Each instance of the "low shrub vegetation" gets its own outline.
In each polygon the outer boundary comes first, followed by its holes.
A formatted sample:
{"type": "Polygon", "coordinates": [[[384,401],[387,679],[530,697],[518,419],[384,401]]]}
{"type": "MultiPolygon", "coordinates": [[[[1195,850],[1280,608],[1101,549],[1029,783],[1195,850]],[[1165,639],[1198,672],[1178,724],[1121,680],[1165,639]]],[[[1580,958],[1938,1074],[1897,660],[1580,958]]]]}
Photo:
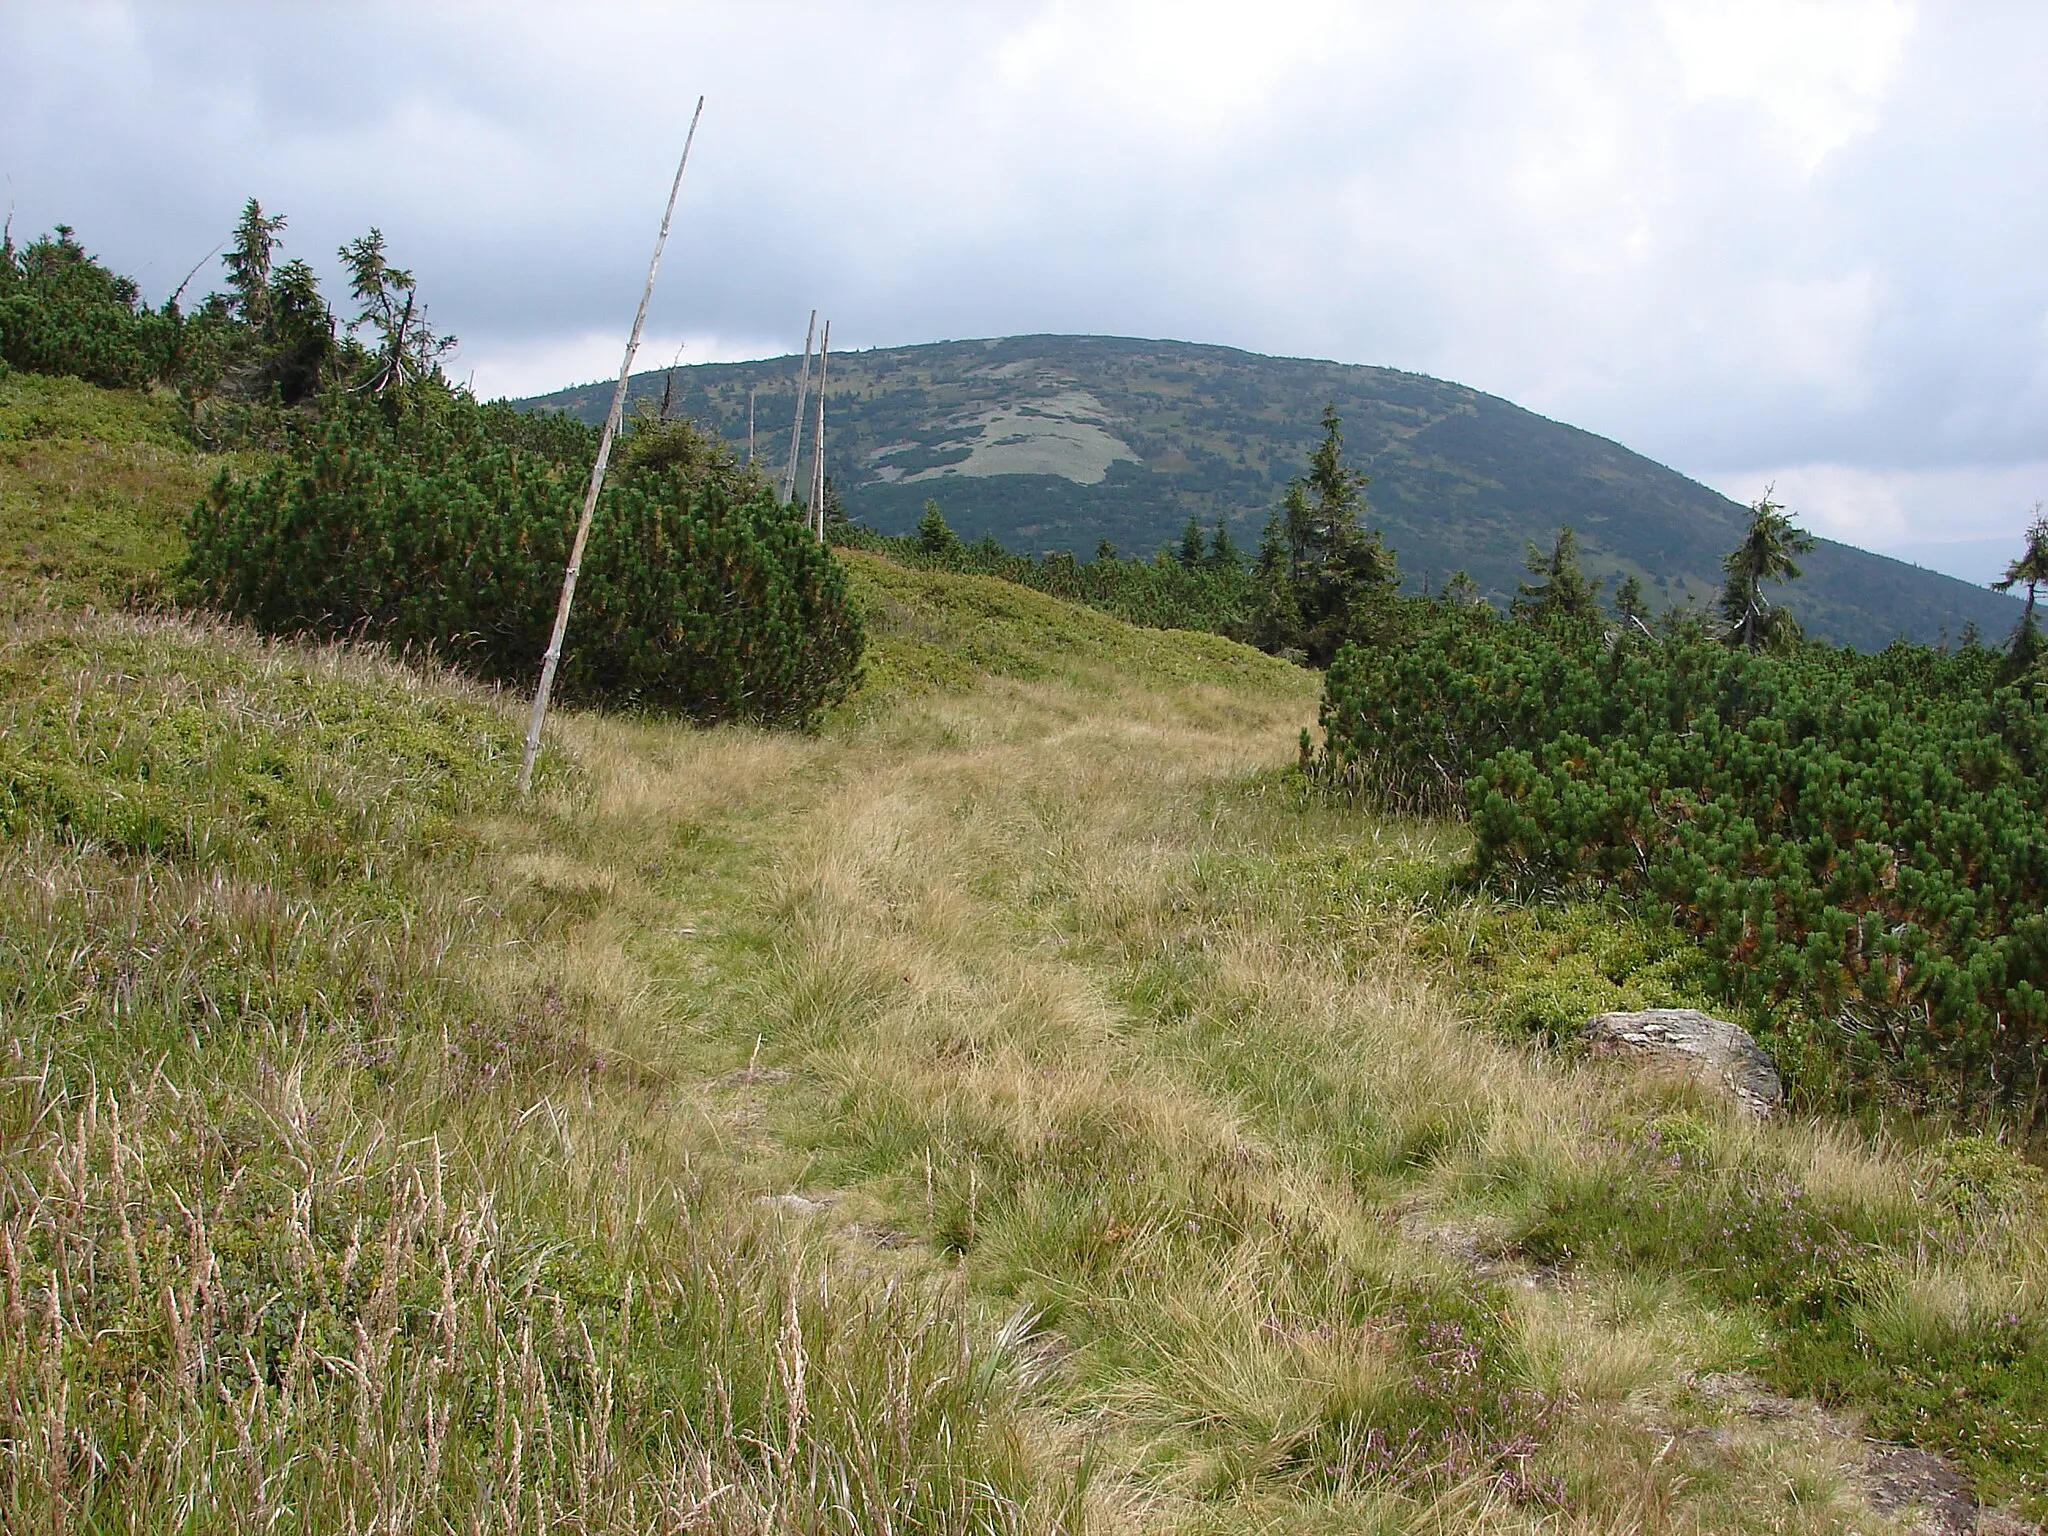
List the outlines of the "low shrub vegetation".
{"type": "Polygon", "coordinates": [[[1111,550],[1084,561],[1063,553],[1037,557],[1011,552],[990,538],[964,544],[946,530],[937,538],[918,534],[892,537],[842,523],[833,535],[844,547],[873,552],[911,568],[991,576],[1108,613],[1128,623],[1154,628],[1205,631],[1240,639],[1248,639],[1253,577],[1236,558],[1187,564],[1170,555],[1152,559],[1120,558],[1111,550]]]}
{"type": "MultiPolygon", "coordinates": [[[[579,423],[482,405],[448,383],[439,365],[454,340],[432,331],[411,274],[392,265],[378,230],[340,248],[361,311],[344,325],[330,309],[308,264],[276,259],[286,221],[249,201],[224,258],[228,287],[185,314],[176,295],[151,311],[134,284],[95,261],[67,228],[20,249],[0,242],[0,360],[10,369],[110,386],[176,390],[188,443],[271,452],[224,466],[188,521],[177,595],[281,635],[360,636],[443,657],[488,680],[525,679],[539,667],[598,435],[579,423]]],[[[558,679],[565,700],[674,712],[696,720],[805,725],[846,695],[856,677],[863,638],[836,559],[806,535],[802,517],[684,422],[645,421],[621,447],[580,573],[580,605],[558,679]]],[[[54,434],[61,425],[32,410],[14,418],[26,437],[54,434]]]]}
{"type": "Polygon", "coordinates": [[[1869,657],[1806,646],[1750,653],[1680,629],[1663,635],[1520,623],[1472,610],[1417,609],[1398,638],[1345,651],[1330,672],[1323,712],[1329,765],[1395,803],[1469,812],[1478,875],[1532,892],[1600,888],[1657,903],[1704,947],[1720,995],[1755,1009],[1786,1007],[1845,1037],[1850,1056],[1881,1060],[1901,1085],[1961,1104],[1989,1099],[2031,1116],[2044,1105],[2040,1057],[2048,1025],[2048,689],[2032,674],[2007,679],[2004,657],[1977,646],[1946,654],[1900,647],[1869,657]]]}
{"type": "MultiPolygon", "coordinates": [[[[258,476],[221,476],[191,520],[181,582],[189,596],[274,634],[363,635],[443,657],[484,678],[524,682],[535,670],[554,621],[555,600],[596,448],[596,434],[565,418],[534,418],[424,385],[395,400],[331,400],[322,419],[258,476]]],[[[600,504],[578,583],[574,628],[557,676],[564,699],[673,712],[697,720],[802,725],[845,696],[857,672],[863,638],[840,564],[764,486],[683,424],[647,424],[627,442],[600,504]]]]}
{"type": "Polygon", "coordinates": [[[221,456],[198,450],[186,432],[175,400],[133,392],[104,390],[70,379],[15,372],[0,375],[0,613],[91,607],[103,610],[156,604],[183,549],[182,523],[221,465],[221,456]]]}
{"type": "Polygon", "coordinates": [[[159,381],[171,365],[179,322],[172,310],[152,311],[143,304],[136,283],[115,274],[90,257],[71,228],[63,227],[18,249],[10,236],[0,243],[0,365],[29,372],[68,375],[108,388],[137,388],[159,381]]]}
{"type": "Polygon", "coordinates": [[[1641,911],[1615,898],[1566,902],[1494,900],[1462,888],[1456,872],[1440,866],[1438,899],[1416,904],[1418,942],[1423,953],[1449,970],[1477,1018],[1515,1038],[1536,1038],[1557,1047],[1574,1044],[1590,1017],[1606,1012],[1675,1007],[1725,1007],[1706,954],[1659,913],[1641,911]]]}

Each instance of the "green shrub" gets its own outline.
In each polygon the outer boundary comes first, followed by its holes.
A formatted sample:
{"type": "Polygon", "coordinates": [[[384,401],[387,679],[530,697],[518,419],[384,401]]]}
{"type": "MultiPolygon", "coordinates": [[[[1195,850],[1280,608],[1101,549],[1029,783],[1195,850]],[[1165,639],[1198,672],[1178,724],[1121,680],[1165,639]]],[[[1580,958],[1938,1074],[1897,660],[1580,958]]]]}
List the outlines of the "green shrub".
{"type": "Polygon", "coordinates": [[[1663,1007],[1711,1007],[1714,993],[1706,955],[1659,913],[1634,912],[1612,898],[1597,902],[1476,904],[1451,908],[1423,929],[1424,942],[1433,953],[1460,961],[1455,971],[1475,1011],[1489,1022],[1516,1035],[1535,1035],[1557,1044],[1575,1040],[1587,1019],[1599,1013],[1663,1007]]]}
{"type": "Polygon", "coordinates": [[[1387,644],[1346,647],[1330,670],[1322,713],[1328,763],[1399,803],[1469,812],[1477,872],[1510,885],[1552,890],[1600,886],[1663,903],[1706,948],[1720,993],[1746,1007],[1786,1004],[1845,1026],[1886,1054],[1895,1076],[1919,1088],[2040,1109],[2048,1002],[2048,694],[2024,683],[1998,685],[1996,655],[1973,646],[1953,655],[1899,646],[1871,658],[1814,647],[1753,656],[1686,634],[1608,639],[1596,627],[1542,629],[1418,604],[1387,644]]]}
{"type": "Polygon", "coordinates": [[[942,513],[936,525],[921,524],[918,534],[894,538],[849,525],[833,530],[840,543],[884,555],[913,568],[993,576],[1099,610],[1141,627],[1214,633],[1249,643],[1254,640],[1252,617],[1257,590],[1253,574],[1231,559],[1190,566],[1169,557],[1148,560],[1101,557],[1084,563],[1060,551],[1038,558],[1009,551],[989,538],[964,544],[945,526],[942,513]]]}
{"type": "Polygon", "coordinates": [[[160,379],[174,352],[178,323],[173,315],[153,312],[141,303],[137,284],[108,270],[88,254],[68,226],[59,226],[53,235],[38,238],[18,250],[9,239],[0,243],[0,361],[22,371],[74,376],[105,387],[139,388],[160,379]]]}
{"type": "MultiPolygon", "coordinates": [[[[405,648],[430,649],[484,678],[524,683],[535,673],[553,623],[556,597],[595,447],[595,433],[566,419],[531,417],[423,386],[398,399],[327,398],[318,424],[261,476],[240,480],[224,473],[192,517],[184,579],[190,595],[276,634],[366,634],[405,648]]],[[[672,425],[628,441],[597,510],[557,684],[566,700],[631,704],[698,718],[802,725],[846,693],[857,670],[863,639],[839,563],[762,484],[723,457],[656,449],[655,436],[688,431],[672,425]]]]}
{"type": "Polygon", "coordinates": [[[2028,1216],[2041,1206],[2048,1188],[2048,1175],[1992,1136],[1978,1134],[1947,1137],[1922,1151],[1922,1162],[1929,1175],[1929,1193],[1958,1218],[2000,1222],[2028,1216]]]}

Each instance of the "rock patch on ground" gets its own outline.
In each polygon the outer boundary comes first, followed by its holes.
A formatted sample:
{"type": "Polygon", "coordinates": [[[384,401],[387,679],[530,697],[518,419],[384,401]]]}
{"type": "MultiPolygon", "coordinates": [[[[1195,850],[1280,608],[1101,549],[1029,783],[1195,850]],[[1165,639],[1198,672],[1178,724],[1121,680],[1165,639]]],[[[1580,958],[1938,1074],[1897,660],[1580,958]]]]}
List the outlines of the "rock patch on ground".
{"type": "Polygon", "coordinates": [[[1912,1536],[2043,1536],[2040,1527],[2005,1510],[1980,1505],[1971,1492],[1968,1479],[1956,1465],[1933,1451],[1867,1439],[1853,1420],[1812,1401],[1775,1394],[1745,1372],[1723,1372],[1693,1378],[1693,1385],[1709,1403],[1738,1419],[1802,1423],[1812,1431],[1853,1448],[1853,1493],[1873,1511],[1912,1536]]]}
{"type": "Polygon", "coordinates": [[[1782,1084],[1772,1059],[1743,1028],[1695,1009],[1657,1009],[1599,1014],[1588,1021],[1583,1031],[1596,1053],[1628,1054],[1664,1063],[1731,1095],[1742,1111],[1760,1118],[1773,1112],[1783,1100],[1782,1084]]]}

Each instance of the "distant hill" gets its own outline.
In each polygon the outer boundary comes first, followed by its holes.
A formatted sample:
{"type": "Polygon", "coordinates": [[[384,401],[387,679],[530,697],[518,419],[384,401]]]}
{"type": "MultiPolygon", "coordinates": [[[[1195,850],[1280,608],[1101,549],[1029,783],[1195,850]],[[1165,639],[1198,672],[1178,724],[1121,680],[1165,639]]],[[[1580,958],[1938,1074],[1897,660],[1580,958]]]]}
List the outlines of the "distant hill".
{"type": "Polygon", "coordinates": [[[1985,586],[2002,578],[2009,565],[2021,552],[2021,540],[2017,537],[1917,541],[1893,545],[1882,552],[1891,558],[1946,574],[1976,585],[1985,586]]]}
{"type": "MultiPolygon", "coordinates": [[[[828,466],[850,512],[883,532],[907,532],[926,499],[936,499],[963,538],[990,534],[1017,551],[1069,550],[1086,559],[1105,536],[1123,552],[1147,554],[1178,537],[1191,512],[1207,525],[1226,517],[1239,544],[1250,547],[1319,435],[1323,404],[1337,405],[1352,460],[1370,474],[1371,517],[1397,551],[1411,589],[1466,569],[1497,601],[1513,593],[1528,542],[1547,543],[1561,521],[1575,527],[1589,573],[1614,579],[1634,572],[1658,602],[1710,601],[1719,588],[1719,559],[1735,543],[1745,509],[1714,491],[1615,443],[1463,386],[1385,368],[1263,356],[1218,346],[1087,336],[1030,336],[839,353],[830,360],[827,412],[828,466]]],[[[1784,599],[1814,635],[1866,649],[1900,636],[1932,643],[1974,621],[1989,640],[2003,637],[2018,617],[2017,601],[1934,572],[1823,540],[1784,599]]],[[[756,455],[778,468],[787,460],[797,361],[785,358],[676,369],[674,406],[744,446],[752,390],[756,455]]],[[[519,402],[601,420],[612,386],[603,382],[519,402]]],[[[635,375],[631,400],[659,402],[663,372],[635,375]]]]}

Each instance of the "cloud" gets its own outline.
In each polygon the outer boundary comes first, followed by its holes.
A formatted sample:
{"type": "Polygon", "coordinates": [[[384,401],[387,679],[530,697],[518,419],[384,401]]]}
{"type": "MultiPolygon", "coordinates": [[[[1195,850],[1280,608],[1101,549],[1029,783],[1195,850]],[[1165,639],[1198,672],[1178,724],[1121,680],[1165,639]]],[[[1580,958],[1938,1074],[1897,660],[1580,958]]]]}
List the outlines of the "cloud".
{"type": "Polygon", "coordinates": [[[1746,505],[1767,493],[1813,532],[1868,548],[1886,550],[1901,545],[1986,540],[2018,541],[2040,502],[2048,501],[2048,458],[2011,464],[1914,469],[1877,469],[1851,464],[1822,462],[1702,474],[1701,480],[1746,505]]]}
{"type": "Polygon", "coordinates": [[[1760,132],[1777,139],[1800,175],[1812,177],[1830,155],[1878,127],[1884,101],[1897,78],[1913,23],[1913,7],[1897,1],[1823,0],[1789,4],[1782,0],[1725,0],[1715,4],[1665,4],[1661,16],[1690,102],[1727,101],[1754,119],[1760,132]]]}
{"type": "MultiPolygon", "coordinates": [[[[616,331],[589,331],[538,342],[521,339],[508,344],[483,343],[464,347],[452,373],[485,398],[531,396],[574,385],[616,380],[630,324],[621,324],[616,331]]],[[[742,361],[780,355],[784,348],[777,340],[733,338],[705,334],[679,335],[646,332],[633,364],[635,373],[681,364],[742,361]]]]}
{"type": "MultiPolygon", "coordinates": [[[[377,223],[486,388],[525,388],[606,375],[634,301],[682,129],[699,90],[710,100],[650,324],[661,336],[745,351],[795,350],[815,304],[847,347],[1042,330],[1158,335],[1419,369],[1493,390],[1698,474],[1730,465],[1836,465],[1883,485],[2032,464],[2048,437],[2048,99],[2037,89],[2048,11],[2019,6],[1916,6],[1897,0],[1472,0],[1464,4],[1023,3],[996,7],[530,3],[279,7],[252,3],[0,5],[0,156],[22,228],[72,222],[91,245],[159,294],[218,241],[250,193],[291,215],[290,248],[333,270],[333,246],[377,223]]],[[[1916,526],[1934,503],[1914,491],[1881,517],[1833,513],[1841,526],[1916,526]]]]}

